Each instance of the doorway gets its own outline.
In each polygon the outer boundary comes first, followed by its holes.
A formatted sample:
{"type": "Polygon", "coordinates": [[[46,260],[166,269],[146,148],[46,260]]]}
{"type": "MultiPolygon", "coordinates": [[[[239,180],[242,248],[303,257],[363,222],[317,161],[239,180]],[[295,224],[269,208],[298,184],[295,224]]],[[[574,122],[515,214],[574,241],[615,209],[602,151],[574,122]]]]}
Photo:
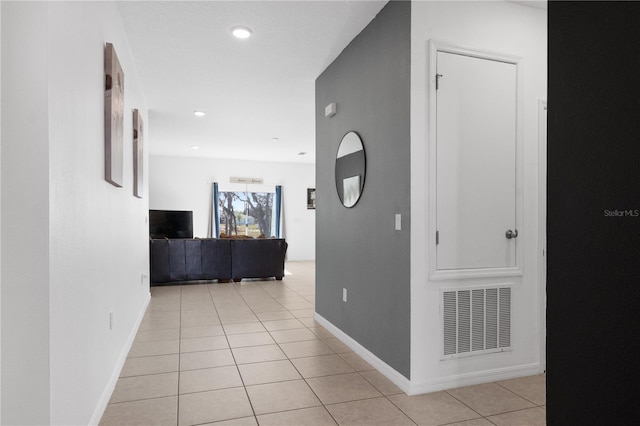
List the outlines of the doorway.
{"type": "Polygon", "coordinates": [[[540,288],[540,315],[541,321],[540,330],[540,346],[541,350],[540,359],[540,373],[546,372],[546,293],[547,257],[547,239],[546,235],[547,229],[547,102],[544,100],[538,100],[538,131],[539,153],[539,165],[538,169],[539,177],[539,195],[538,199],[539,213],[539,266],[540,288]]]}

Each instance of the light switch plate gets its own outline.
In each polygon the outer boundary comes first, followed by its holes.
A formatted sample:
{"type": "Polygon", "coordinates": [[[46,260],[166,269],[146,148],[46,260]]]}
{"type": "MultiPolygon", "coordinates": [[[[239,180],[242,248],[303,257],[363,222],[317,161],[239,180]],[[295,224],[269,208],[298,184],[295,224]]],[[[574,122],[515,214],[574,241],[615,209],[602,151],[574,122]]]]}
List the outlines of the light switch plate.
{"type": "Polygon", "coordinates": [[[401,229],[401,214],[395,214],[395,230],[400,231],[401,229]]]}

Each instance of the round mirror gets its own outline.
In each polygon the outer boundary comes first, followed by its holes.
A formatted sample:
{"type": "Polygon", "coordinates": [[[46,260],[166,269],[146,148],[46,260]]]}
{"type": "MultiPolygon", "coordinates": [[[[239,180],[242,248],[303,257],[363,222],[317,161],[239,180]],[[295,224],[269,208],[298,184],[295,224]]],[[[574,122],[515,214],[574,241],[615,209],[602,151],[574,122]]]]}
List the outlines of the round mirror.
{"type": "Polygon", "coordinates": [[[339,198],[343,205],[349,208],[354,206],[358,201],[361,195],[364,185],[366,166],[364,146],[358,134],[354,131],[350,131],[344,135],[339,146],[336,159],[335,172],[336,187],[339,198]]]}

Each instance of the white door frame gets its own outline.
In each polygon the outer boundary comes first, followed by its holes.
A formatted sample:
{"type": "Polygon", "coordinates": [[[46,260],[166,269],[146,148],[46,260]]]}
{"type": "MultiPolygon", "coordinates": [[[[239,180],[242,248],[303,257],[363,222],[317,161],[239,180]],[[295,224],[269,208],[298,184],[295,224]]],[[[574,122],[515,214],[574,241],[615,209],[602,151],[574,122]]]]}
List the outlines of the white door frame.
{"type": "Polygon", "coordinates": [[[547,247],[547,136],[547,104],[546,100],[538,100],[538,141],[539,145],[538,160],[539,192],[538,197],[539,215],[538,262],[540,289],[540,373],[546,372],[546,309],[547,301],[546,295],[547,247]]]}
{"type": "Polygon", "coordinates": [[[471,278],[489,278],[515,276],[523,276],[523,249],[516,250],[516,266],[512,267],[450,270],[438,270],[436,264],[437,253],[436,240],[437,221],[436,198],[437,189],[436,178],[436,143],[437,139],[436,126],[436,94],[437,55],[438,51],[509,63],[516,65],[516,163],[516,228],[524,232],[520,243],[523,248],[526,232],[524,225],[524,202],[523,187],[524,177],[523,173],[524,167],[524,77],[521,57],[499,53],[469,48],[432,39],[428,43],[427,55],[429,59],[429,90],[428,121],[429,131],[428,135],[429,201],[429,223],[427,231],[427,240],[429,255],[429,267],[426,279],[430,281],[449,280],[471,278]]]}

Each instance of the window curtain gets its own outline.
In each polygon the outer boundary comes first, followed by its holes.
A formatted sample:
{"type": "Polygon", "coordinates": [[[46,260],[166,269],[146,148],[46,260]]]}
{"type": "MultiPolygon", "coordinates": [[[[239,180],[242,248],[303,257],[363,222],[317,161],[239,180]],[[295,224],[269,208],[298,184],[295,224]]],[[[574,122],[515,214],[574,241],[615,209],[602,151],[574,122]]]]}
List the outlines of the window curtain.
{"type": "Polygon", "coordinates": [[[283,209],[282,188],[281,184],[276,186],[275,199],[276,214],[275,223],[275,230],[276,230],[275,234],[276,238],[284,238],[283,219],[282,221],[283,215],[282,213],[283,209]]]}
{"type": "Polygon", "coordinates": [[[209,217],[208,238],[218,238],[220,234],[219,229],[220,222],[219,218],[218,187],[218,182],[213,182],[212,189],[212,195],[210,213],[209,217]]]}

